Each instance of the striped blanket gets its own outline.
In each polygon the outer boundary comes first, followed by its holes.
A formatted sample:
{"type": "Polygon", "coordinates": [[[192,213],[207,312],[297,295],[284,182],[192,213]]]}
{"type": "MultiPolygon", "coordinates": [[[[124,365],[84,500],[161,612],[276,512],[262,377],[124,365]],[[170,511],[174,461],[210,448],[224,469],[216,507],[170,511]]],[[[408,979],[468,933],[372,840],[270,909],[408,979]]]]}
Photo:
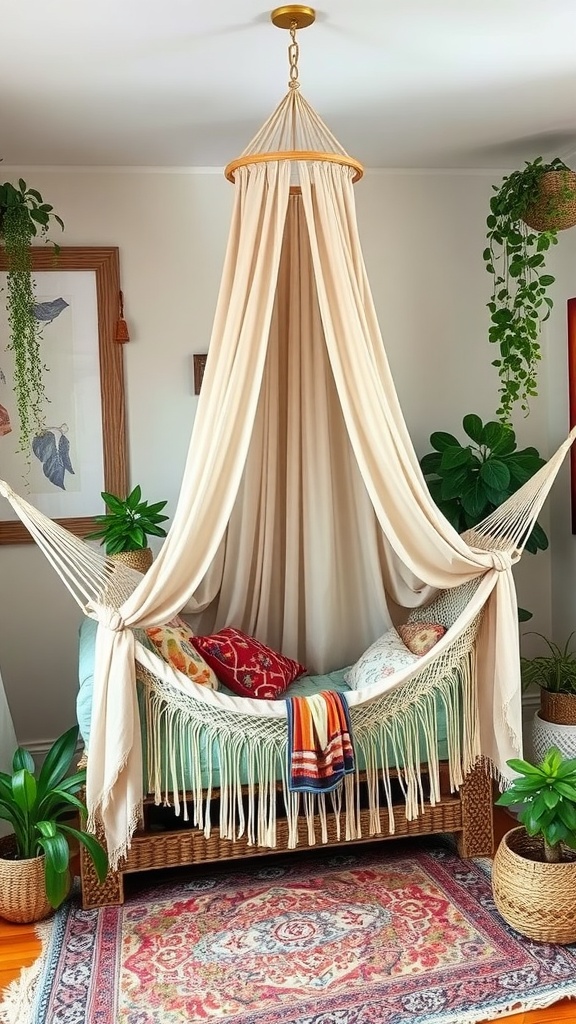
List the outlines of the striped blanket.
{"type": "Polygon", "coordinates": [[[341,694],[331,691],[321,691],[320,693],[305,697],[292,697],[286,701],[288,718],[288,768],[289,790],[301,792],[329,792],[336,788],[345,775],[353,772],[355,767],[351,728],[347,702],[341,694]]]}

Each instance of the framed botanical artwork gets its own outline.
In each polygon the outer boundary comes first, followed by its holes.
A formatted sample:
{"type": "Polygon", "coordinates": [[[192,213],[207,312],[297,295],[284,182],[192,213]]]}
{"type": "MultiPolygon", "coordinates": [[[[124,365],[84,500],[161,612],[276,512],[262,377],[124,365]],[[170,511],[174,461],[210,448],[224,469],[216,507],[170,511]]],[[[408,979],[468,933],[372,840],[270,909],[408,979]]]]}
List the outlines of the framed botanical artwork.
{"type": "MultiPolygon", "coordinates": [[[[18,413],[13,387],[13,353],[7,349],[9,334],[8,315],[0,292],[0,477],[34,506],[80,537],[95,529],[93,517],[102,512],[101,490],[125,496],[127,484],[123,359],[123,347],[116,340],[120,290],[119,255],[117,247],[62,247],[57,255],[49,245],[32,249],[32,267],[35,286],[35,318],[41,322],[41,349],[44,366],[45,402],[42,409],[43,430],[33,438],[30,451],[18,450],[18,413]]],[[[0,544],[28,542],[32,538],[5,501],[0,508],[0,544]]],[[[0,290],[5,288],[7,264],[5,254],[0,251],[0,290]]]]}

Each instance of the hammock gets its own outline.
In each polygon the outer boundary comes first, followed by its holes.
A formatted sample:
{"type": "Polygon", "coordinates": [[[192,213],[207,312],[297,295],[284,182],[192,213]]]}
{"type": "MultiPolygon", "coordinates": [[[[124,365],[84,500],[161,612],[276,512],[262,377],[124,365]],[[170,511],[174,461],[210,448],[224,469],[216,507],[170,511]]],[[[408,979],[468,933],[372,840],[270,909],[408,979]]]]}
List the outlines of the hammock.
{"type": "MultiPolygon", "coordinates": [[[[219,722],[231,751],[247,735],[256,759],[264,736],[286,736],[285,703],[228,697],[186,682],[187,698],[179,675],[135,640],[133,630],[163,624],[183,609],[194,613],[197,632],[233,623],[319,672],[351,663],[391,622],[390,610],[421,606],[436,593],[482,577],[482,582],[455,624],[425,658],[368,690],[346,694],[351,712],[374,738],[387,707],[398,715],[426,687],[438,686],[470,650],[471,628],[484,611],[469,668],[478,702],[479,733],[470,742],[464,762],[483,756],[496,777],[507,777],[506,760],[521,751],[521,716],[517,606],[512,572],[575,432],[537,474],[478,528],[460,537],[434,505],[419,467],[394,389],[361,254],[352,185],[361,172],[298,92],[293,80],[290,91],[244,155],[226,170],[235,187],[235,204],[212,337],[179,500],[170,531],[155,562],[144,578],[119,565],[50,521],[2,483],[0,488],[86,614],[99,621],[87,789],[90,829],[103,825],[112,868],[126,852],[142,811],[142,757],[135,664],[166,683],[162,698],[175,730],[185,717],[219,722]]],[[[273,814],[261,826],[248,823],[254,837],[273,844],[273,814]]],[[[367,772],[373,791],[377,786],[377,772],[367,746],[367,772]]]]}

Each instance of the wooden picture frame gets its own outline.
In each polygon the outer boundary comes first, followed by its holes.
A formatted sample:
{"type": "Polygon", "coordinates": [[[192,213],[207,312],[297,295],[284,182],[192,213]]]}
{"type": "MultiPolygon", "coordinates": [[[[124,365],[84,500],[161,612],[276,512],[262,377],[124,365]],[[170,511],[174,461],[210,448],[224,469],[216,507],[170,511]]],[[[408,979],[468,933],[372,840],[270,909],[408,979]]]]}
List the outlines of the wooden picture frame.
{"type": "MultiPolygon", "coordinates": [[[[90,506],[90,515],[53,516],[55,521],[77,536],[84,536],[95,528],[93,516],[104,511],[100,494],[103,489],[125,497],[127,485],[126,430],[123,361],[123,346],[116,341],[120,289],[119,252],[118,247],[62,247],[57,255],[50,245],[32,248],[32,272],[36,275],[54,272],[63,275],[59,280],[68,280],[72,289],[76,283],[92,295],[85,308],[93,309],[92,322],[83,324],[81,316],[89,317],[79,303],[78,312],[67,332],[71,335],[82,335],[82,345],[94,347],[97,338],[97,351],[90,356],[96,372],[91,376],[83,373],[78,385],[89,391],[93,407],[101,413],[97,418],[102,428],[89,434],[92,447],[90,466],[97,464],[98,485],[93,481],[84,493],[80,485],[76,484],[74,500],[90,506]],[[93,276],[93,283],[85,274],[75,282],[68,272],[90,272],[93,276]]],[[[32,539],[25,527],[17,520],[0,520],[0,544],[30,543],[32,539]]],[[[13,487],[27,497],[25,482],[19,487],[20,480],[7,480],[13,487]]],[[[0,251],[0,272],[7,272],[7,263],[5,253],[0,251]]],[[[33,495],[30,499],[40,510],[52,516],[33,495]]],[[[58,494],[54,499],[50,494],[46,501],[67,501],[58,494]]],[[[17,435],[17,423],[12,436],[17,435]]],[[[0,479],[3,474],[0,460],[0,479]]],[[[50,278],[41,278],[49,284],[50,278]]]]}
{"type": "Polygon", "coordinates": [[[199,354],[197,353],[193,355],[194,385],[194,394],[199,396],[201,388],[207,360],[207,354],[203,353],[199,354]]]}
{"type": "MultiPolygon", "coordinates": [[[[569,404],[569,415],[570,429],[576,425],[576,298],[572,298],[567,301],[567,324],[568,358],[569,404]]],[[[570,452],[570,476],[571,498],[571,515],[572,533],[576,535],[576,445],[572,445],[570,452]]]]}

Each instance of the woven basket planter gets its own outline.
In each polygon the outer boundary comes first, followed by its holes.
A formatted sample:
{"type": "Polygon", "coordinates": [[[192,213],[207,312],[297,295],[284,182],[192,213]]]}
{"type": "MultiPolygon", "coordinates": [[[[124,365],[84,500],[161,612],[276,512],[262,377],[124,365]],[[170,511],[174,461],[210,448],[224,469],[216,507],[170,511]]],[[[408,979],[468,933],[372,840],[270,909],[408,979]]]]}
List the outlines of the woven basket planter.
{"type": "Polygon", "coordinates": [[[566,726],[576,726],[576,695],[565,693],[555,693],[541,688],[540,699],[540,718],[548,722],[566,726]]]}
{"type": "Polygon", "coordinates": [[[116,554],[107,556],[112,559],[121,562],[130,568],[138,571],[144,574],[151,566],[153,559],[152,549],[148,548],[142,548],[137,550],[120,552],[116,554]]]}
{"type": "Polygon", "coordinates": [[[23,860],[9,859],[15,851],[16,847],[13,835],[0,839],[0,917],[14,923],[30,923],[42,920],[54,912],[46,897],[44,873],[44,856],[23,860]]]}
{"type": "Polygon", "coordinates": [[[522,218],[527,225],[537,231],[568,229],[576,225],[576,172],[569,170],[552,170],[544,173],[540,181],[540,192],[538,201],[528,208],[522,218]]]}
{"type": "Polygon", "coordinates": [[[532,856],[543,856],[543,839],[529,837],[522,826],[508,832],[501,841],[493,861],[492,884],[495,904],[502,917],[515,930],[533,940],[559,944],[568,944],[576,941],[576,859],[555,864],[529,859],[532,856]]]}

